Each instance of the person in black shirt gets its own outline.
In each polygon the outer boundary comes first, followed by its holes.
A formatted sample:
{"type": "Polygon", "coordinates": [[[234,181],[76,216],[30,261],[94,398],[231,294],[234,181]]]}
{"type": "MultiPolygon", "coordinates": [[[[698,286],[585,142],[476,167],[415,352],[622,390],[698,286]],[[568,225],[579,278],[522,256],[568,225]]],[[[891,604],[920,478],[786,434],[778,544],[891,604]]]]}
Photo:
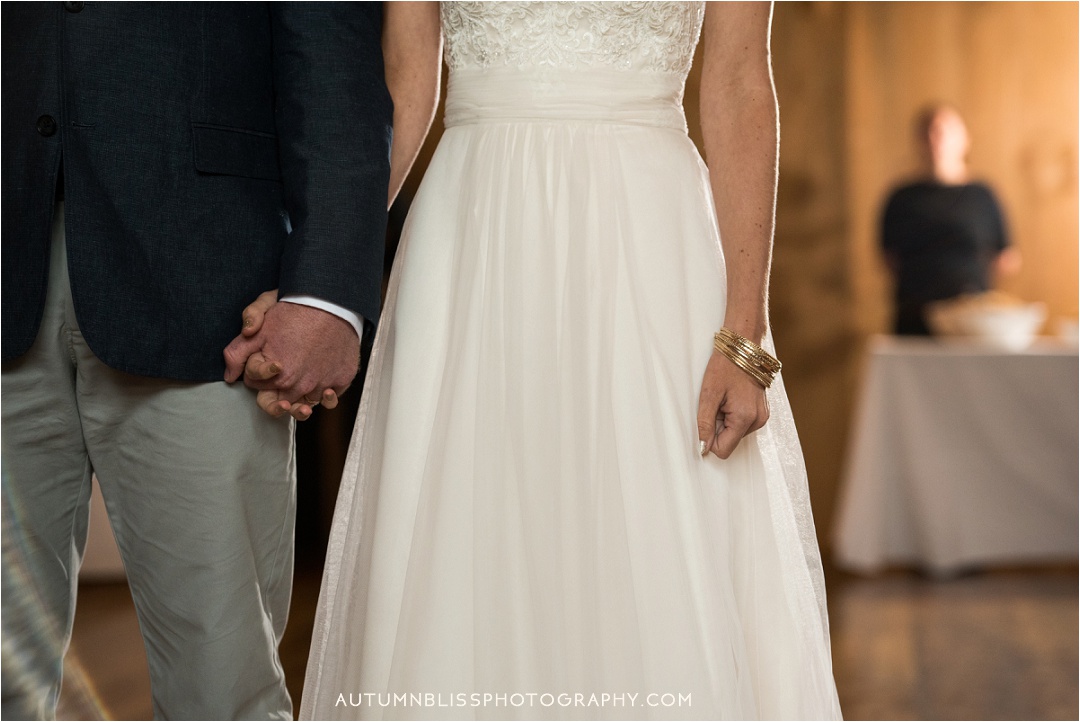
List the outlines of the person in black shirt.
{"type": "Polygon", "coordinates": [[[964,121],[956,110],[948,106],[937,105],[927,109],[918,117],[917,130],[924,154],[925,178],[894,190],[887,202],[882,221],[882,245],[896,285],[895,334],[929,335],[923,311],[928,303],[961,295],[988,291],[997,275],[1015,272],[1019,265],[1019,255],[1010,245],[1000,207],[991,189],[984,184],[970,181],[967,166],[969,138],[964,121]]]}

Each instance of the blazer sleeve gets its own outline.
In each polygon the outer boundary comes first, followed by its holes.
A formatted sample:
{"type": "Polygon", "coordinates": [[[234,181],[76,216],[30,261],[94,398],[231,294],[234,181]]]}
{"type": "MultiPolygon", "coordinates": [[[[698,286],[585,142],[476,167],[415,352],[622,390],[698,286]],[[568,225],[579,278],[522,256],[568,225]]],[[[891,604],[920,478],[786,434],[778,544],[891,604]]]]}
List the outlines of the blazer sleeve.
{"type": "Polygon", "coordinates": [[[374,322],[379,316],[386,223],[386,207],[393,108],[385,82],[381,44],[382,8],[378,2],[270,2],[274,67],[275,118],[284,191],[291,229],[283,251],[279,284],[280,296],[299,295],[315,297],[350,310],[374,322]]]}

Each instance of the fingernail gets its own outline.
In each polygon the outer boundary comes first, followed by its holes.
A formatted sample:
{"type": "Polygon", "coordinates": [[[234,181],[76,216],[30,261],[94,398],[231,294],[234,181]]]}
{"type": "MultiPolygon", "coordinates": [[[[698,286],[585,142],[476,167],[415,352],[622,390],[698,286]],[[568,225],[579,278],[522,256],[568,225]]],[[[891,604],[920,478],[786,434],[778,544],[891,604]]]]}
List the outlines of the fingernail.
{"type": "Polygon", "coordinates": [[[245,328],[249,327],[253,324],[253,320],[249,317],[245,317],[243,321],[243,325],[245,328]]]}
{"type": "Polygon", "coordinates": [[[699,456],[705,457],[708,449],[708,445],[706,441],[700,439],[699,444],[699,456]]]}
{"type": "Polygon", "coordinates": [[[269,367],[269,372],[272,374],[276,374],[281,371],[281,367],[276,363],[272,363],[269,367]]]}

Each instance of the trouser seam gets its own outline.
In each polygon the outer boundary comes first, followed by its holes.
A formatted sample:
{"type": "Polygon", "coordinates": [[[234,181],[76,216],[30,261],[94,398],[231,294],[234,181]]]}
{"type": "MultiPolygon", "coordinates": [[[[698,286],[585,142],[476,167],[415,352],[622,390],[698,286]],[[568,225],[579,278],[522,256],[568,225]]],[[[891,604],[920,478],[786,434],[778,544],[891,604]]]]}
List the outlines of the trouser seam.
{"type": "MultiPolygon", "coordinates": [[[[85,537],[78,551],[78,555],[73,568],[69,571],[73,577],[69,580],[70,598],[65,614],[63,635],[64,641],[60,652],[61,660],[67,653],[70,646],[78,594],[78,578],[85,552],[85,537]]],[[[75,535],[80,509],[89,505],[92,483],[82,483],[71,517],[71,520],[67,536],[69,543],[75,540],[75,535]]],[[[85,471],[92,470],[88,457],[84,461],[84,470],[83,479],[86,479],[85,471]]],[[[89,511],[87,507],[87,514],[89,517],[89,511]]]]}
{"type": "Polygon", "coordinates": [[[282,553],[282,545],[288,542],[286,538],[289,531],[287,522],[290,514],[291,498],[290,503],[286,507],[281,522],[281,529],[275,549],[275,555],[270,570],[270,574],[265,585],[260,590],[264,608],[271,612],[271,621],[273,624],[272,607],[269,597],[270,588],[275,586],[284,575],[285,562],[282,553]],[[281,561],[281,573],[278,572],[279,560],[281,561]]]}
{"type": "Polygon", "coordinates": [[[270,598],[272,589],[283,582],[286,562],[289,555],[288,548],[283,555],[283,545],[291,545],[293,541],[289,521],[290,515],[295,514],[295,445],[290,431],[289,452],[287,471],[290,477],[289,484],[289,494],[281,521],[281,528],[269,576],[265,585],[260,585],[260,595],[263,601],[263,605],[267,612],[276,643],[273,656],[275,665],[283,681],[285,678],[284,669],[280,659],[280,643],[284,633],[291,607],[292,579],[288,580],[288,590],[286,600],[285,619],[281,620],[281,635],[275,629],[274,609],[270,598]],[[278,570],[279,562],[281,567],[280,574],[278,570]]]}

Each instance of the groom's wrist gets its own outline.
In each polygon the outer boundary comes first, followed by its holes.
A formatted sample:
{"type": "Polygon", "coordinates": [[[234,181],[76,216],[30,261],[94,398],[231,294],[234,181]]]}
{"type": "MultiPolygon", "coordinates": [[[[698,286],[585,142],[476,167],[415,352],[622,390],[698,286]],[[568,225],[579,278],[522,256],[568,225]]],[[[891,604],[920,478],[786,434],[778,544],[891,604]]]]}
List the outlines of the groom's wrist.
{"type": "Polygon", "coordinates": [[[281,298],[280,301],[317,308],[332,314],[348,322],[357,334],[358,338],[362,338],[364,322],[363,317],[345,308],[321,299],[310,296],[295,295],[281,298]]]}

